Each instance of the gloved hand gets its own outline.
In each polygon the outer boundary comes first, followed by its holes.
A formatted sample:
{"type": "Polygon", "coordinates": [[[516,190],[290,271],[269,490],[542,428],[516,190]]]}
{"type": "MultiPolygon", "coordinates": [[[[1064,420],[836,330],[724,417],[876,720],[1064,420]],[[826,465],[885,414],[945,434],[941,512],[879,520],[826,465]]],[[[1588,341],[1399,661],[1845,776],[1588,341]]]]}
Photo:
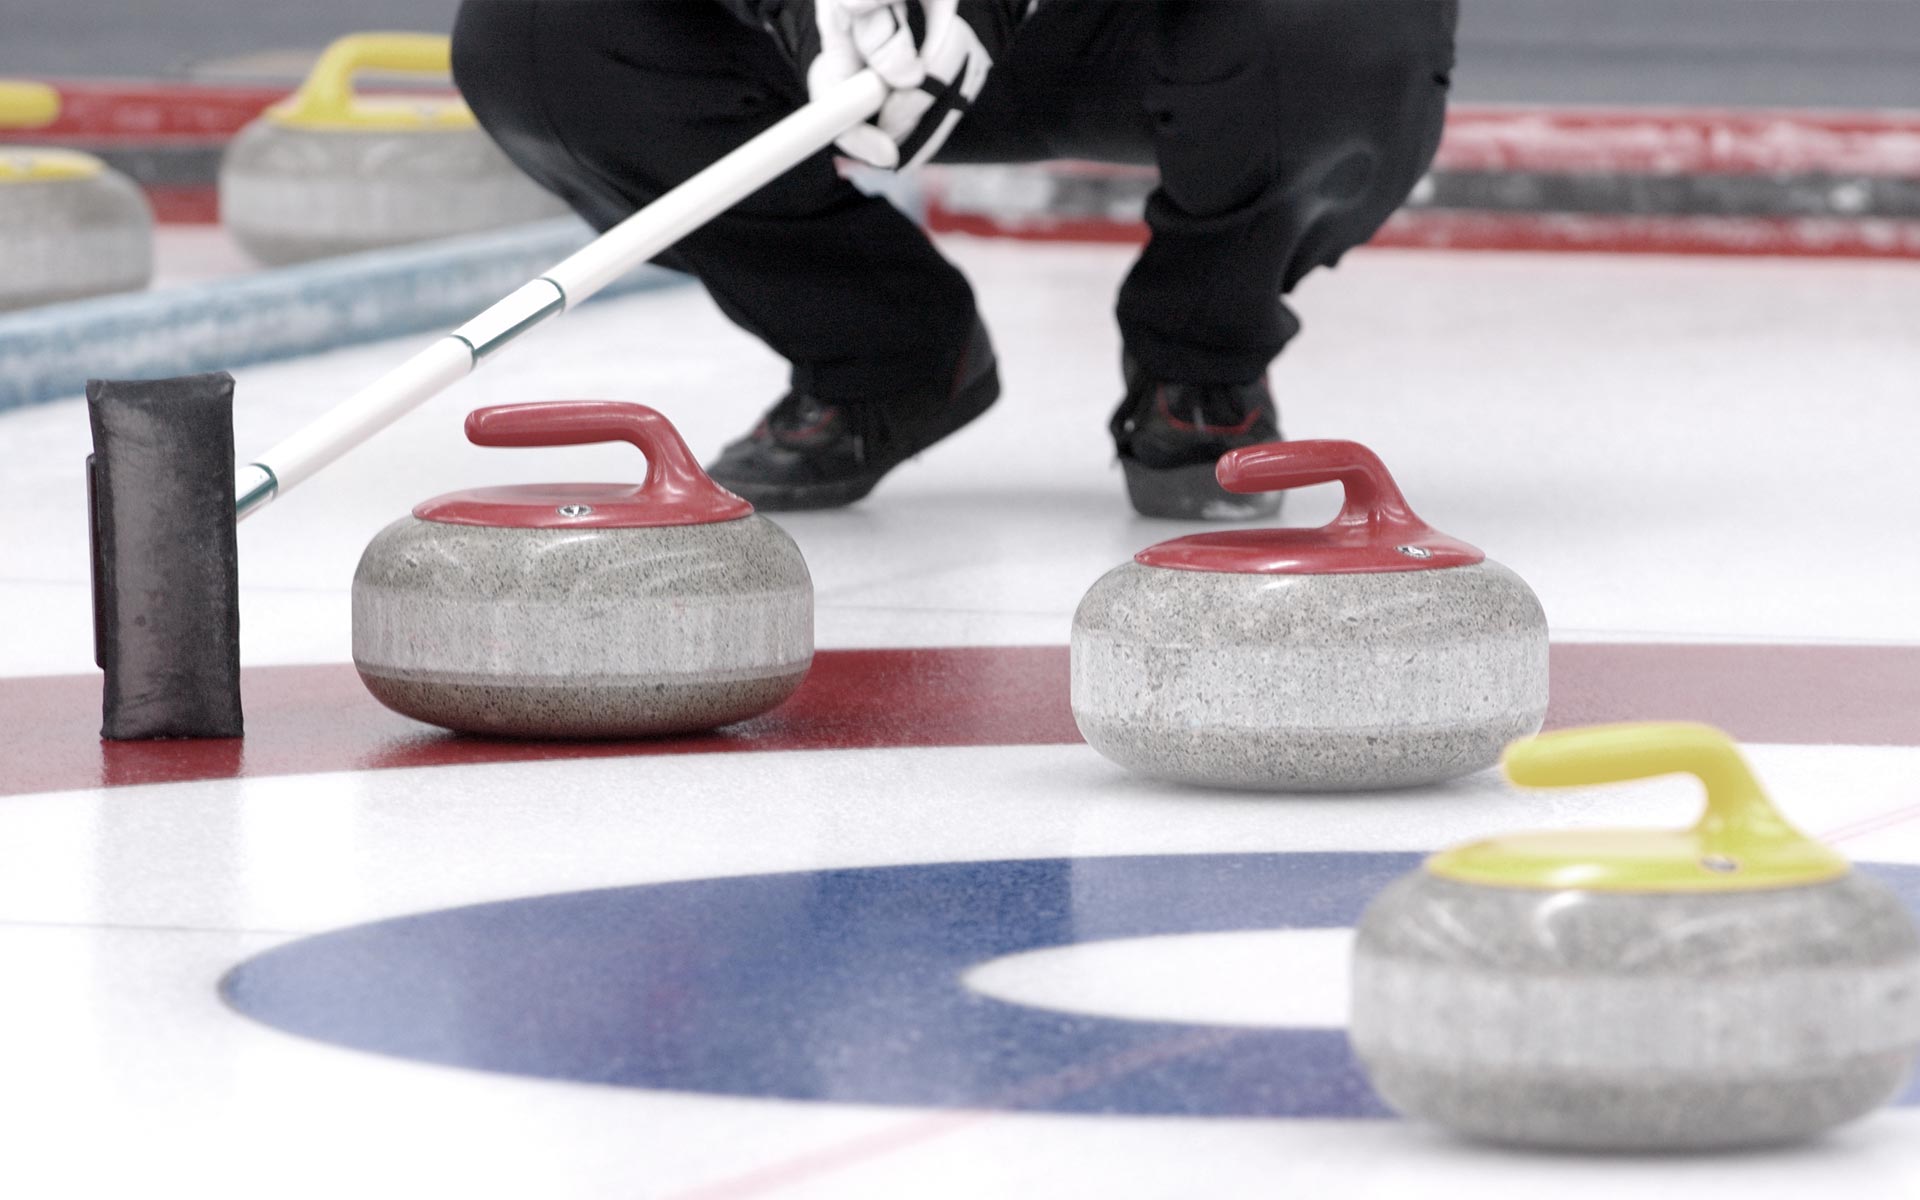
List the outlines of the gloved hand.
{"type": "Polygon", "coordinates": [[[960,0],[814,0],[820,50],[806,71],[809,95],[818,96],[869,66],[893,89],[874,120],[850,130],[837,141],[843,151],[878,168],[903,169],[920,165],[936,153],[982,88],[994,60],[977,32],[960,11],[960,0]],[[915,38],[913,16],[923,16],[923,36],[915,38]]]}

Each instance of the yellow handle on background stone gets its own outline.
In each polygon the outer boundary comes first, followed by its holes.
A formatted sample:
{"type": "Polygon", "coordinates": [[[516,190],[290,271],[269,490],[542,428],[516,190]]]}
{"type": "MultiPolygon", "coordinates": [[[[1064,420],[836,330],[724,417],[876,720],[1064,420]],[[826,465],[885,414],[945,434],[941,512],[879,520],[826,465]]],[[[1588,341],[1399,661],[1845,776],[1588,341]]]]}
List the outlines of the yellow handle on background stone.
{"type": "Polygon", "coordinates": [[[1446,878],[1495,886],[1633,891],[1732,891],[1811,884],[1839,877],[1850,869],[1844,858],[1796,829],[1774,808],[1731,737],[1708,725],[1675,722],[1622,724],[1563,731],[1522,740],[1509,747],[1502,764],[1515,784],[1544,788],[1594,786],[1674,774],[1694,774],[1705,786],[1706,804],[1694,826],[1677,830],[1576,830],[1504,836],[1455,848],[1430,858],[1426,869],[1446,878]]]}
{"type": "Polygon", "coordinates": [[[0,129],[39,129],[51,124],[58,118],[61,110],[61,97],[54,88],[35,82],[0,80],[0,129]]]}
{"type": "Polygon", "coordinates": [[[422,33],[375,32],[350,35],[336,41],[322,54],[302,86],[291,98],[269,110],[274,123],[293,128],[366,131],[471,128],[475,121],[464,104],[452,99],[365,97],[354,90],[355,75],[368,70],[440,77],[451,75],[451,42],[448,36],[422,33]]]}

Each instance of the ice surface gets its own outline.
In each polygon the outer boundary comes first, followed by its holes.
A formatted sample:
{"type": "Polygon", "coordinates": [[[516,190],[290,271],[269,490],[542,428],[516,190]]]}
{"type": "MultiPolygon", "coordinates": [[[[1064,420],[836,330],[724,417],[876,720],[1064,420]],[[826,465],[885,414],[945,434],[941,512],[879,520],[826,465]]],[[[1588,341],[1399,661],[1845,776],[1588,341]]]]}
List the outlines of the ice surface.
{"type": "MultiPolygon", "coordinates": [[[[1425,518],[1521,572],[1541,595],[1557,636],[1917,640],[1920,574],[1910,448],[1920,443],[1920,271],[1913,264],[1361,251],[1296,293],[1307,327],[1272,376],[1290,436],[1356,438],[1378,450],[1425,518]]],[[[1103,424],[1118,393],[1118,339],[1108,309],[1130,253],[1115,247],[1036,246],[953,238],[946,246],[972,275],[1001,354],[1007,396],[984,419],[896,472],[866,501],[846,511],[780,516],[808,556],[819,592],[821,645],[1064,642],[1078,597],[1105,568],[1186,527],[1131,515],[1103,424]]],[[[430,494],[489,482],[636,477],[641,463],[625,448],[498,452],[465,445],[458,424],[478,404],[557,398],[636,399],[668,412],[703,456],[744,430],[784,387],[784,365],[725,321],[697,290],[595,304],[546,328],[241,528],[246,659],[253,663],[345,659],[351,570],[371,534],[430,494]]],[[[84,508],[78,473],[88,444],[83,407],[73,400],[0,417],[0,597],[18,619],[0,645],[0,673],[64,673],[89,669],[84,508]]],[[[241,371],[236,432],[243,456],[278,439],[412,352],[416,338],[241,371]]],[[[1289,522],[1322,520],[1337,501],[1322,488],[1291,505],[1289,522]]]]}

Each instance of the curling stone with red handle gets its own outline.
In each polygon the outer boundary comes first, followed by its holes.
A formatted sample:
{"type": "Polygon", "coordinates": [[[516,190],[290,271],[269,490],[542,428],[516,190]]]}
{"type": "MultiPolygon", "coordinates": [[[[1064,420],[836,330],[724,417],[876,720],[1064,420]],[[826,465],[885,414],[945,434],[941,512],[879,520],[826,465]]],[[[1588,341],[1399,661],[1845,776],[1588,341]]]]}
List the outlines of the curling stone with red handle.
{"type": "Polygon", "coordinates": [[[1203,784],[1284,790],[1349,790],[1429,784],[1492,766],[1505,744],[1540,728],[1547,704],[1547,626],[1539,601],[1521,579],[1471,546],[1432,530],[1413,513],[1378,457],[1349,441],[1300,441],[1247,447],[1222,456],[1216,475],[1229,491],[1255,493],[1339,481],[1347,489],[1343,510],[1324,527],[1235,530],[1184,537],[1150,547],[1097,582],[1078,607],[1072,632],[1071,703],[1087,742],[1116,762],[1150,775],[1203,784]]]}
{"type": "Polygon", "coordinates": [[[377,535],[362,557],[353,584],[353,650],[357,669],[376,699],[410,717],[463,732],[546,738],[628,737],[706,730],[750,717],[777,706],[795,691],[812,661],[813,603],[810,573],[787,534],[706,476],[666,417],[641,405],[609,402],[552,402],[479,409],[465,423],[469,440],[485,446],[558,446],[625,440],[645,454],[648,469],[643,484],[560,484],[484,488],[431,499],[377,535]]]}

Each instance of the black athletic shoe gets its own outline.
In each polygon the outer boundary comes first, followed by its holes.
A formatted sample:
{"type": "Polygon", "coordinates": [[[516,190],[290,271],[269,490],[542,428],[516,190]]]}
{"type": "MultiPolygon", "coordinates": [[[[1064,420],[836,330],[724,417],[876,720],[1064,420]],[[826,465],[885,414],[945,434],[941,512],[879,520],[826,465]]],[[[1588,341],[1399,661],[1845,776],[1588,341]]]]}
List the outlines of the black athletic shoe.
{"type": "Polygon", "coordinates": [[[1280,440],[1276,409],[1266,379],[1238,385],[1171,383],[1153,380],[1129,357],[1123,365],[1128,393],[1109,423],[1133,506],[1143,516],[1178,519],[1239,520],[1273,516],[1280,510],[1281,494],[1239,495],[1219,486],[1214,474],[1216,461],[1231,449],[1280,440]]]}
{"type": "Polygon", "coordinates": [[[983,414],[999,395],[996,361],[984,326],[977,324],[949,385],[943,391],[860,404],[828,403],[803,392],[791,392],[772,408],[751,433],[727,446],[707,470],[712,479],[766,511],[795,511],[842,507],[863,498],[888,471],[983,414]]]}

